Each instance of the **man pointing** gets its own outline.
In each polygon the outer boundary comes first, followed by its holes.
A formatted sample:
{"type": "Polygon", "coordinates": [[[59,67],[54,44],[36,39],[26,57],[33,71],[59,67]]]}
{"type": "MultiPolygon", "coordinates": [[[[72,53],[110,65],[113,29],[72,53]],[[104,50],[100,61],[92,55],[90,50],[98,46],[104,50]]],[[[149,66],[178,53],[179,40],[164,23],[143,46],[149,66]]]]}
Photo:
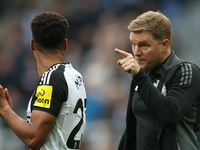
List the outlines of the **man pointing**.
{"type": "Polygon", "coordinates": [[[126,128],[120,142],[118,150],[200,150],[199,142],[200,136],[200,119],[199,115],[200,109],[200,94],[199,90],[200,86],[200,70],[195,64],[181,60],[175,55],[174,51],[170,49],[171,41],[171,28],[169,19],[166,16],[159,12],[148,11],[139,16],[129,24],[128,28],[130,31],[130,40],[132,44],[132,49],[133,55],[122,50],[115,49],[116,53],[122,56],[122,60],[118,60],[117,64],[121,65],[122,69],[133,77],[132,80],[129,100],[126,119],[126,128]]]}

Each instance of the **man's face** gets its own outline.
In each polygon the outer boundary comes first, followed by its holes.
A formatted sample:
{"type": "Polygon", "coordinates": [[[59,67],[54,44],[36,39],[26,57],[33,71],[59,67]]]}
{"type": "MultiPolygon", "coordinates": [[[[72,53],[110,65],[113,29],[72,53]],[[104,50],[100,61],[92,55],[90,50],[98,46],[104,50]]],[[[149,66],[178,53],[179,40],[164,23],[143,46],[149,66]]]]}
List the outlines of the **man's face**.
{"type": "Polygon", "coordinates": [[[163,62],[163,58],[162,49],[163,47],[161,43],[154,39],[150,31],[144,31],[142,32],[136,32],[138,33],[131,32],[130,35],[130,40],[132,44],[132,51],[140,67],[145,70],[152,70],[163,62]]]}

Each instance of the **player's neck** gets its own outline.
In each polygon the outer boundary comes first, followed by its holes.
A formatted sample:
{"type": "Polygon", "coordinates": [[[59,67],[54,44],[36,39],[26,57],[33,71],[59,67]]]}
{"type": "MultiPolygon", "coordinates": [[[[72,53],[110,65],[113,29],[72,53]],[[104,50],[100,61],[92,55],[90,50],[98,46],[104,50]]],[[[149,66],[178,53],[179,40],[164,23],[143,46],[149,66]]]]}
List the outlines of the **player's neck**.
{"type": "Polygon", "coordinates": [[[62,54],[52,55],[54,54],[50,54],[44,53],[46,54],[40,53],[41,54],[35,53],[35,59],[36,57],[38,72],[40,78],[44,72],[45,72],[53,65],[59,63],[64,63],[63,55],[62,54]]]}

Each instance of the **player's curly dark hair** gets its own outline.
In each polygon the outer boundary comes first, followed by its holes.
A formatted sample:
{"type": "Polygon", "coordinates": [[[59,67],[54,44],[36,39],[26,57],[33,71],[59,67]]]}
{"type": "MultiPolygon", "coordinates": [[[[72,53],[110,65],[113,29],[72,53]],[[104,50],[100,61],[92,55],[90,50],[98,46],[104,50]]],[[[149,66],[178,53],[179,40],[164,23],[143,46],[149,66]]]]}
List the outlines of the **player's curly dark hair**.
{"type": "Polygon", "coordinates": [[[32,38],[34,39],[35,43],[39,50],[44,49],[49,50],[62,49],[64,41],[66,38],[67,33],[69,26],[68,20],[58,13],[54,12],[43,12],[40,14],[35,16],[31,22],[32,38]]]}

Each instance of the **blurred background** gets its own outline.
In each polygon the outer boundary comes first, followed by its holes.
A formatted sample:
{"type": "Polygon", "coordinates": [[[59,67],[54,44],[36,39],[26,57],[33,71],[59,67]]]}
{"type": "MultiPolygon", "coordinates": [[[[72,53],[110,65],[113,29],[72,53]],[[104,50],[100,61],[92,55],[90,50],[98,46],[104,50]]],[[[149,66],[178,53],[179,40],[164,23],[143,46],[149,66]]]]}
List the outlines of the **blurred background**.
{"type": "MultiPolygon", "coordinates": [[[[26,120],[26,108],[30,97],[37,84],[39,78],[37,73],[36,62],[29,47],[31,36],[30,23],[34,16],[43,11],[55,11],[66,17],[69,21],[70,27],[67,37],[69,43],[68,48],[65,52],[65,61],[70,63],[83,75],[87,91],[87,123],[82,143],[81,150],[116,150],[125,127],[126,108],[129,95],[129,90],[131,78],[128,74],[124,73],[121,68],[116,62],[120,58],[114,51],[115,47],[121,49],[131,52],[131,45],[129,39],[129,32],[127,29],[128,24],[139,15],[144,12],[150,10],[158,10],[164,13],[171,20],[172,30],[172,48],[178,56],[182,59],[193,62],[200,66],[200,45],[200,1],[198,0],[137,0],[16,0],[0,0],[0,84],[7,87],[13,100],[15,112],[26,120]]],[[[0,117],[0,150],[29,150],[15,135],[4,120],[0,117]]]]}

